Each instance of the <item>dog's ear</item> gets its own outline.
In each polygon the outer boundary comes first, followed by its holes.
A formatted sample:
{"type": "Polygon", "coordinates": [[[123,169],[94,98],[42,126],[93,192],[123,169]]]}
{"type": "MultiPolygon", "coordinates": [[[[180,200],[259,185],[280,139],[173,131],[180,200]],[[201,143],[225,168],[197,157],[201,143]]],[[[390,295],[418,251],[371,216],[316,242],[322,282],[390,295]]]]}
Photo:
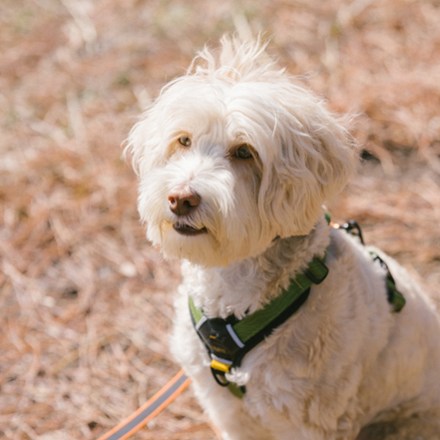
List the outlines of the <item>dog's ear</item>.
{"type": "Polygon", "coordinates": [[[277,153],[263,174],[263,179],[259,196],[262,213],[276,230],[277,234],[282,237],[308,234],[322,214],[322,204],[330,200],[343,189],[356,167],[357,159],[355,144],[342,123],[325,109],[323,105],[312,97],[306,95],[301,106],[292,106],[279,120],[273,137],[277,153]]]}
{"type": "Polygon", "coordinates": [[[164,105],[156,105],[160,101],[160,97],[147,108],[141,116],[137,123],[133,126],[125,143],[124,154],[125,158],[130,159],[134,170],[138,176],[142,176],[154,167],[164,162],[164,154],[169,141],[168,134],[164,128],[164,120],[166,120],[166,115],[163,110],[164,105]]]}
{"type": "Polygon", "coordinates": [[[152,110],[147,110],[132,128],[127,139],[126,138],[123,155],[124,155],[125,159],[130,159],[134,170],[139,177],[140,174],[140,170],[145,156],[148,149],[149,129],[149,114],[152,110]]]}

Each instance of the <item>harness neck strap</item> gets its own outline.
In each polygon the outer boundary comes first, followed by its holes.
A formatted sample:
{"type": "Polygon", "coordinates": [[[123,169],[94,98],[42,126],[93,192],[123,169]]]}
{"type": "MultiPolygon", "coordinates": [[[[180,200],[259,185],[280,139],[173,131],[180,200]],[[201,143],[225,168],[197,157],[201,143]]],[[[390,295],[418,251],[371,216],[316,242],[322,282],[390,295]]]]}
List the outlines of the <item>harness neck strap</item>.
{"type": "Polygon", "coordinates": [[[231,368],[240,366],[244,355],[271,334],[273,330],[282,324],[299,309],[309,296],[311,286],[322,282],[328,274],[328,269],[322,258],[314,257],[304,272],[297,274],[290,284],[288,288],[261,309],[239,320],[233,315],[226,318],[207,318],[201,309],[195,305],[193,299],[189,296],[189,308],[194,327],[205,346],[211,359],[211,369],[215,379],[221,386],[229,386],[232,392],[238,396],[237,387],[229,382],[225,376],[231,368]]]}

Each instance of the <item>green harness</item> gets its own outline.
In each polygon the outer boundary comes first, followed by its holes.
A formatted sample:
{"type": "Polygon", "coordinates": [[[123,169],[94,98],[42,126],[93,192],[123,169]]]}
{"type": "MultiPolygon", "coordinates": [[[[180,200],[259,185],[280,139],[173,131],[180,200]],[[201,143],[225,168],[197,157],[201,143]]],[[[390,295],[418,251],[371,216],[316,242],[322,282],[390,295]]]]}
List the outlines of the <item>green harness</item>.
{"type": "MultiPolygon", "coordinates": [[[[236,397],[242,397],[245,392],[245,387],[241,387],[227,380],[226,375],[233,368],[240,366],[244,356],[253,348],[266,338],[278,327],[294,314],[304,304],[308,297],[313,284],[320,284],[326,277],[329,271],[323,258],[315,257],[304,271],[298,274],[291,282],[288,288],[261,309],[239,320],[233,315],[226,318],[207,318],[201,309],[194,304],[192,297],[189,297],[189,306],[192,322],[197,333],[207,350],[211,360],[210,366],[214,378],[218,384],[229,389],[236,397]]],[[[386,272],[386,282],[388,299],[395,312],[399,312],[405,305],[405,300],[402,294],[397,290],[395,282],[384,261],[376,254],[371,253],[373,260],[379,262],[386,272]]],[[[356,236],[363,242],[362,232],[356,222],[349,222],[339,227],[356,236]]]]}
{"type": "Polygon", "coordinates": [[[206,347],[211,359],[211,370],[215,379],[219,385],[228,387],[232,393],[240,397],[245,393],[244,387],[239,387],[235,384],[228,381],[225,376],[233,367],[239,367],[244,356],[253,348],[271,334],[273,330],[283,323],[299,309],[309,296],[311,286],[322,282],[328,274],[328,269],[321,258],[314,258],[304,272],[297,275],[283,292],[261,309],[239,320],[233,315],[226,318],[213,318],[209,319],[203,314],[202,310],[196,307],[191,297],[189,297],[189,306],[193,324],[200,338],[206,347]]]}

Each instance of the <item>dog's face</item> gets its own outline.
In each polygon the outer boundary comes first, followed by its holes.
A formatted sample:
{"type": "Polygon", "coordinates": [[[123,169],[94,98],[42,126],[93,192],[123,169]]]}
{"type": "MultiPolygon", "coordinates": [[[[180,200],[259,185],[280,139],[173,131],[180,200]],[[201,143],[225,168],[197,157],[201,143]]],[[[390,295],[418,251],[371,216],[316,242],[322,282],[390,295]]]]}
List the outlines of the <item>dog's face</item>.
{"type": "Polygon", "coordinates": [[[207,51],[201,57],[207,66],[200,65],[192,72],[170,83],[130,133],[129,146],[140,178],[139,195],[139,212],[147,227],[147,236],[167,256],[174,256],[207,266],[223,265],[264,252],[276,236],[308,235],[321,213],[321,204],[342,188],[354,166],[354,154],[346,132],[310,93],[294,84],[268,61],[259,45],[239,44],[224,39],[219,65],[207,51]]]}

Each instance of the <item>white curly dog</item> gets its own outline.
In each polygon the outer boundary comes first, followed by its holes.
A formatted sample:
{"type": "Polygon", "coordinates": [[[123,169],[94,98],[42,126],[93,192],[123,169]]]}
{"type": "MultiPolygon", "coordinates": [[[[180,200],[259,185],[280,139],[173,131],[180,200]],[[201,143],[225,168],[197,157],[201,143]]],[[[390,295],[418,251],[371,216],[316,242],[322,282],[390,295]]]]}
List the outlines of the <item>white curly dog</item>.
{"type": "Polygon", "coordinates": [[[342,125],[311,93],[294,83],[267,55],[261,42],[240,42],[233,38],[223,38],[218,53],[204,49],[194,61],[187,74],[169,83],[131,131],[127,148],[139,177],[139,212],[147,228],[147,238],[167,256],[182,259],[183,280],[177,296],[172,351],[193,383],[196,395],[224,439],[265,439],[326,440],[368,438],[440,439],[440,321],[432,302],[399,265],[389,257],[362,245],[357,237],[330,226],[323,216],[322,204],[339,193],[356,167],[357,155],[352,140],[342,125]]]}

